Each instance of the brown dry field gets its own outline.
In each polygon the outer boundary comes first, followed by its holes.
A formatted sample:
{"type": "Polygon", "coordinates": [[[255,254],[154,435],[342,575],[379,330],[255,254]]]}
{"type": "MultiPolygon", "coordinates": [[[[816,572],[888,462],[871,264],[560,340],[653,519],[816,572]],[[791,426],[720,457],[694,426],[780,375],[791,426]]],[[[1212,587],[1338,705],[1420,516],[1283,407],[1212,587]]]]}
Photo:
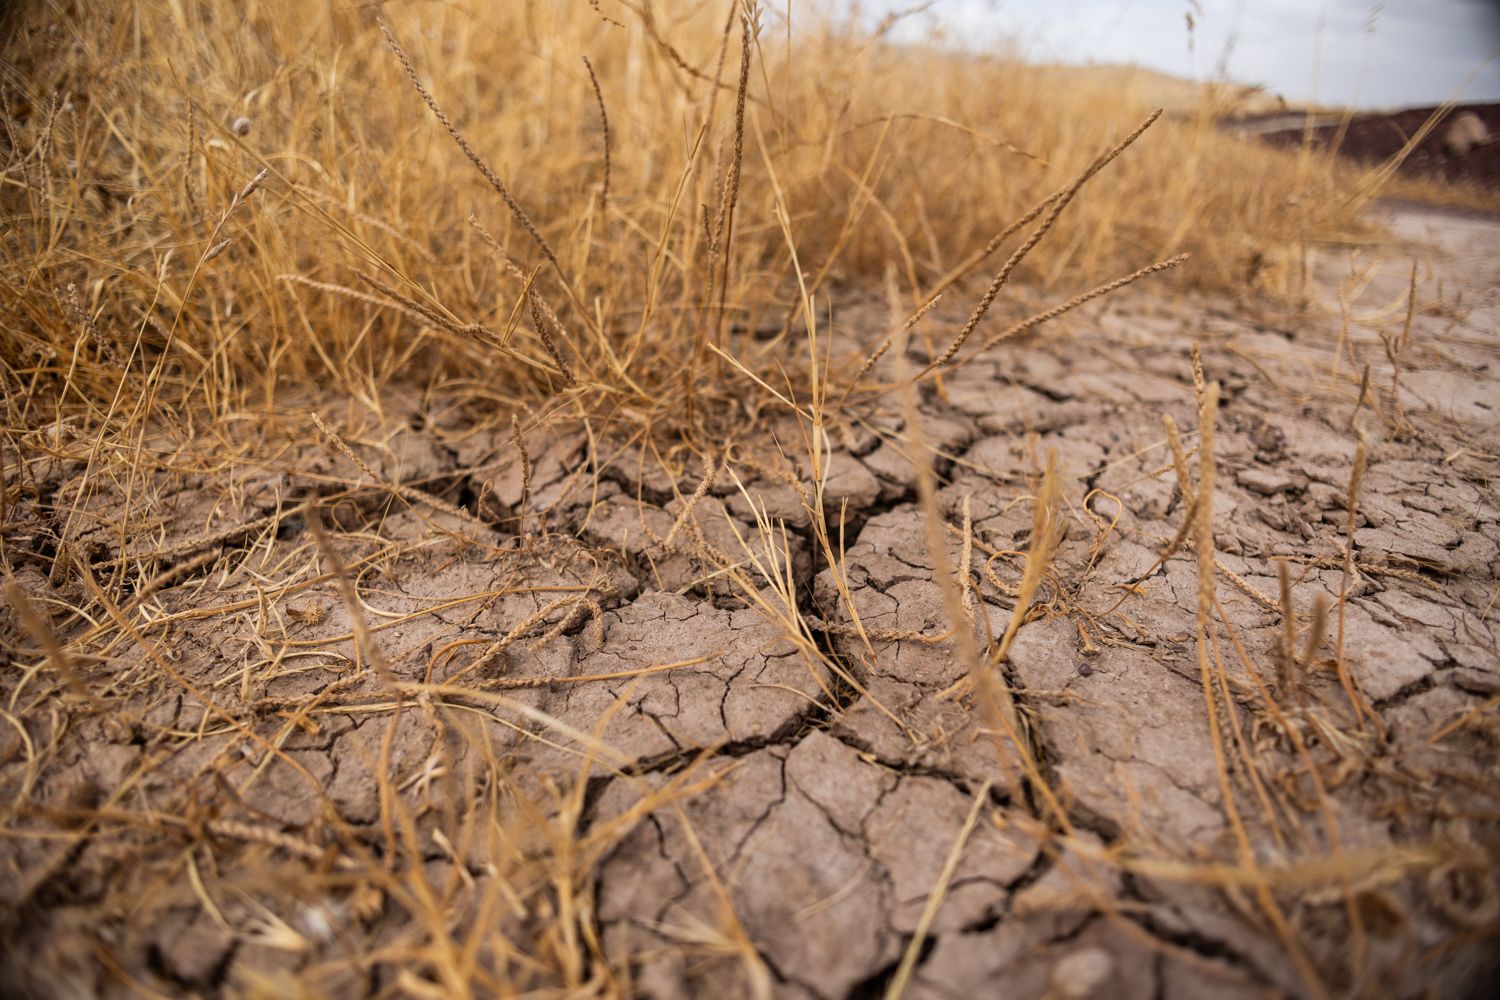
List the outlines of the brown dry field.
{"type": "Polygon", "coordinates": [[[1124,84],[884,38],[891,26],[787,21],[754,0],[333,6],[266,0],[62,1],[0,11],[0,151],[0,997],[661,997],[922,998],[1469,997],[1500,976],[1500,654],[1494,625],[1500,590],[1500,221],[1376,199],[1398,164],[1360,168],[1223,134],[1209,92],[1196,113],[1163,116],[1124,84]]]}
{"type": "MultiPolygon", "coordinates": [[[[1500,226],[1404,209],[1386,216],[1389,243],[1314,255],[1309,310],[1253,322],[1214,298],[1132,293],[926,387],[916,407],[975,640],[1002,633],[1013,608],[1043,455],[1055,449],[1061,478],[1056,553],[1002,669],[1017,733],[985,724],[946,626],[899,404],[873,405],[832,433],[824,503],[845,513],[838,545],[863,637],[820,559],[793,463],[763,440],[743,442],[698,501],[699,465],[633,466],[585,435],[533,441],[525,539],[491,524],[485,511],[521,503],[522,474],[508,427],[472,426],[440,398],[325,399],[287,410],[225,478],[194,479],[203,437],[153,440],[163,462],[159,531],[118,548],[104,492],[64,530],[98,569],[151,557],[162,581],[131,600],[144,614],[92,660],[129,665],[100,691],[107,713],[52,698],[50,713],[11,714],[41,696],[44,674],[12,660],[0,773],[8,797],[33,804],[0,846],[6,887],[5,980],[22,995],[265,995],[445,995],[408,963],[434,918],[456,936],[493,921],[521,948],[547,941],[558,912],[514,905],[497,887],[587,861],[588,881],[550,903],[586,913],[594,959],[574,988],[650,995],[867,996],[887,989],[909,949],[908,997],[1047,996],[1479,995],[1495,964],[1495,822],[1497,494],[1500,226]],[[1207,669],[1193,648],[1199,574],[1190,547],[1158,564],[1186,515],[1161,417],[1175,417],[1194,468],[1200,428],[1187,342],[1222,391],[1213,444],[1217,584],[1207,669]],[[322,496],[350,593],[315,562],[298,498],[322,496]],[[542,864],[525,846],[555,827],[570,832],[578,856],[542,864]],[[1289,567],[1296,653],[1286,658],[1277,560],[1289,567]],[[1347,515],[1358,433],[1370,443],[1349,544],[1347,515]],[[727,569],[760,562],[759,600],[726,587],[727,569]],[[316,413],[369,467],[304,434],[316,413]],[[810,629],[800,647],[776,619],[790,593],[810,629]],[[1383,344],[1400,333],[1415,288],[1408,344],[1383,344]],[[1256,894],[1296,885],[1273,909],[1256,894]],[[438,495],[480,511],[459,517],[438,495]]],[[[80,446],[63,426],[19,474],[59,501],[81,474],[80,446]]],[[[47,559],[10,538],[17,580],[33,595],[54,593],[47,559]]],[[[833,319],[852,338],[885,328],[885,309],[874,296],[833,319]]]]}

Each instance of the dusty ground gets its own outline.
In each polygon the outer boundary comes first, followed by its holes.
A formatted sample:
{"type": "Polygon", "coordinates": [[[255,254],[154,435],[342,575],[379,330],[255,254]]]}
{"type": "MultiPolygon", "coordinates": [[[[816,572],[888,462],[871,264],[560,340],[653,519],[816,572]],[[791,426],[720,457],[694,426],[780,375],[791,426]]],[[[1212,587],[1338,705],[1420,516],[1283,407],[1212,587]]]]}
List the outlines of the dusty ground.
{"type": "MultiPolygon", "coordinates": [[[[456,995],[443,969],[477,965],[481,993],[557,987],[669,997],[717,993],[842,998],[883,992],[912,951],[908,996],[1476,995],[1495,968],[1500,840],[1493,773],[1500,667],[1494,621],[1500,562],[1500,501],[1492,479],[1500,449],[1500,230],[1490,223],[1403,215],[1388,220],[1401,244],[1319,254],[1308,311],[1248,321],[1246,308],[1137,294],[993,353],[923,394],[921,439],[935,452],[952,559],[968,561],[968,611],[981,648],[1009,619],[1033,521],[1037,472],[1053,448],[1064,472],[1065,536],[1003,670],[1019,740],[985,727],[947,628],[895,399],[835,428],[824,510],[844,514],[846,601],[804,507],[806,453],[743,441],[699,503],[700,460],[614,444],[608,427],[567,437],[536,431],[522,538],[515,535],[524,477],[508,426],[476,425],[438,393],[317,407],[399,498],[314,434],[307,408],[244,436],[223,428],[232,476],[163,431],[148,488],[78,490],[90,444],[59,428],[6,477],[23,585],[71,647],[88,696],[72,695],[39,656],[6,664],[0,756],[6,835],[0,842],[5,982],[24,995],[291,995],[292,980],[330,995],[456,995]],[[1214,501],[1220,619],[1213,626],[1207,699],[1194,639],[1198,569],[1189,546],[1155,566],[1187,514],[1163,431],[1164,413],[1198,446],[1190,343],[1221,388],[1214,501]],[[90,581],[54,567],[59,551],[129,585],[129,601],[92,624],[67,613],[88,600],[90,581]],[[361,611],[356,620],[298,506],[315,496],[361,611]],[[1299,654],[1284,660],[1277,558],[1290,565],[1299,654]],[[1369,445],[1345,583],[1346,505],[1360,435],[1369,445]],[[1413,255],[1421,259],[1410,344],[1400,345],[1413,255]],[[1319,642],[1316,604],[1332,609],[1319,642]]],[[[838,318],[845,336],[866,336],[887,319],[874,303],[838,318]]]]}

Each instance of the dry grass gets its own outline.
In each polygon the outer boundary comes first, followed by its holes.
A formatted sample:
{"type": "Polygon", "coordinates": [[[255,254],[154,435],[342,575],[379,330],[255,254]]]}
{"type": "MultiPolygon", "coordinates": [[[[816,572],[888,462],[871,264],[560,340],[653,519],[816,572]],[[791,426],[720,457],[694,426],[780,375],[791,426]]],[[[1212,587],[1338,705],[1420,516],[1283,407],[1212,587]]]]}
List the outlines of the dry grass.
{"type": "MultiPolygon", "coordinates": [[[[788,48],[771,28],[753,34],[718,5],[617,11],[619,26],[581,4],[507,4],[479,15],[442,7],[394,18],[389,29],[406,61],[394,59],[368,9],[268,3],[139,4],[117,9],[17,10],[6,87],[9,154],[5,357],[47,356],[49,364],[9,374],[17,387],[74,383],[88,396],[153,394],[218,415],[314,383],[362,395],[410,372],[514,406],[567,386],[573,368],[581,406],[664,417],[664,409],[711,421],[715,410],[690,405],[722,392],[722,365],[697,345],[730,329],[784,328],[794,306],[791,246],[808,269],[810,296],[895,262],[902,293],[917,308],[961,261],[969,272],[984,264],[971,255],[1118,139],[1147,109],[1030,83],[1024,65],[883,44],[806,21],[788,48]],[[515,266],[498,267],[464,224],[472,212],[515,266]],[[781,238],[773,170],[793,239],[781,238]],[[253,198],[234,195],[263,170],[263,187],[253,198]]],[[[1219,135],[1206,120],[1164,122],[1057,216],[1045,259],[1027,258],[1017,277],[1047,287],[1101,281],[1186,250],[1195,255],[1182,284],[1246,290],[1246,277],[1297,244],[1347,227],[1327,171],[1219,135]]],[[[117,405],[106,422],[127,419],[134,408],[117,405]]]]}
{"type": "MultiPolygon", "coordinates": [[[[714,788],[728,772],[706,756],[650,785],[597,736],[543,714],[522,698],[527,686],[625,681],[696,666],[702,657],[562,680],[479,676],[511,647],[542,649],[569,630],[598,633],[611,586],[599,560],[548,522],[533,495],[548,444],[569,435],[702,477],[647,555],[692,554],[705,593],[722,584],[778,626],[825,689],[865,691],[822,641],[840,627],[873,642],[934,637],[864,628],[847,586],[841,514],[824,502],[834,433],[852,434],[861,408],[904,390],[928,534],[952,627],[1001,758],[1020,764],[1000,785],[1036,796],[1050,851],[1074,837],[997,669],[1046,589],[1063,507],[1053,465],[1038,479],[1033,537],[1018,590],[984,573],[1016,602],[1008,627],[982,651],[973,634],[970,525],[957,571],[949,564],[913,387],[1138,279],[1234,295],[1297,295],[1301,250],[1355,228],[1361,202],[1331,165],[1222,136],[1206,115],[1155,122],[1151,108],[1054,85],[1054,75],[1002,60],[889,44],[799,13],[794,32],[752,2],[498,3],[377,8],[268,0],[37,5],[6,14],[4,234],[0,239],[0,389],[4,395],[0,555],[17,620],[1,631],[8,661],[31,664],[5,692],[3,757],[24,760],[23,804],[67,731],[37,718],[121,704],[161,684],[203,710],[196,726],[165,733],[175,752],[232,733],[259,773],[279,760],[320,786],[284,745],[343,711],[380,725],[377,836],[344,823],[320,788],[321,842],[219,816],[184,791],[178,814],[129,808],[146,765],[96,801],[3,816],[8,830],[47,848],[17,903],[38,892],[95,829],[185,882],[210,915],[225,896],[250,901],[260,944],[290,952],[310,949],[318,929],[288,924],[259,899],[276,893],[351,919],[398,908],[410,922],[376,951],[297,977],[267,972],[248,995],[311,995],[355,981],[374,963],[402,969],[391,989],[415,996],[630,994],[629,972],[603,962],[589,885],[602,859],[643,816],[714,788]],[[506,442],[518,500],[454,502],[374,461],[402,393],[506,442]],[[707,538],[693,514],[715,485],[749,469],[786,478],[807,514],[818,565],[831,568],[852,625],[810,622],[785,525],[744,491],[757,532],[728,553],[707,538]],[[534,603],[496,635],[394,651],[427,663],[419,681],[400,673],[382,643],[438,613],[479,612],[520,594],[534,603]],[[570,789],[528,787],[491,750],[490,712],[504,709],[540,743],[573,748],[581,773],[570,789]],[[494,567],[489,589],[381,609],[395,565],[450,557],[494,567]],[[241,675],[204,682],[165,651],[193,629],[233,622],[254,637],[241,675]],[[891,336],[852,335],[841,322],[839,291],[884,280],[891,291],[891,336]],[[641,801],[612,819],[582,822],[591,770],[639,785],[641,801]],[[419,717],[440,737],[419,774],[397,788],[393,750],[405,717],[419,717]],[[269,696],[263,686],[348,647],[351,673],[315,692],[269,696]],[[163,589],[234,579],[235,599],[184,610],[158,601],[163,589]],[[231,523],[247,467],[265,471],[275,510],[231,523]],[[987,277],[966,325],[939,330],[927,310],[987,277]],[[744,445],[774,426],[798,471],[779,473],[744,445]],[[997,301],[1012,281],[1062,301],[1033,313],[997,301]],[[337,630],[290,644],[282,608],[304,625],[340,615],[337,630]],[[180,517],[158,501],[190,483],[204,504],[180,517]],[[426,855],[417,827],[436,817],[446,857],[426,855]],[[309,864],[305,885],[278,874],[277,851],[309,864]],[[254,849],[222,871],[207,870],[224,842],[254,849]],[[26,588],[48,582],[68,597],[41,608],[26,588]],[[906,347],[930,343],[924,370],[907,373],[906,347]],[[55,532],[23,520],[22,509],[45,509],[55,532]],[[874,381],[894,343],[897,378],[874,381]]],[[[1200,503],[1170,424],[1187,521],[1172,549],[1192,538],[1200,562],[1199,655],[1209,718],[1230,699],[1214,618],[1211,488],[1214,386],[1201,401],[1200,503]]],[[[751,992],[768,992],[769,976],[700,846],[702,874],[724,898],[721,920],[694,947],[741,961],[751,992]]],[[[1185,878],[1247,885],[1279,933],[1281,914],[1241,832],[1239,867],[1185,878]]],[[[894,985],[904,984],[988,791],[980,792],[894,985]]],[[[1304,663],[1288,624],[1279,697],[1304,663]]],[[[1236,749],[1214,732],[1221,774],[1236,749]]],[[[573,485],[598,489],[598,468],[584,468],[573,485]]]]}

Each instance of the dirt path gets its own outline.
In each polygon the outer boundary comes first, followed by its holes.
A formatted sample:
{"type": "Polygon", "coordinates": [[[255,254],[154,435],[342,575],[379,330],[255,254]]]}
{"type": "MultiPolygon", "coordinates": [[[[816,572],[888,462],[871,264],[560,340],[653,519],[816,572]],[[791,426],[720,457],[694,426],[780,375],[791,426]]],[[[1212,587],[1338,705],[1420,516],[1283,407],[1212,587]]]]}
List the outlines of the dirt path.
{"type": "MultiPolygon", "coordinates": [[[[1299,995],[1466,995],[1492,970],[1500,895],[1493,759],[1500,672],[1494,622],[1500,563],[1500,502],[1492,478],[1500,448],[1500,225],[1402,211],[1389,219],[1398,244],[1315,255],[1313,306],[1303,314],[1251,322],[1231,305],[1133,295],[967,365],[921,399],[921,439],[935,454],[951,561],[966,567],[963,602],[980,650],[1009,622],[1033,531],[1039,470],[1055,450],[1062,476],[1058,547],[1001,672],[1011,705],[989,724],[950,636],[896,401],[869,406],[835,429],[824,503],[844,572],[832,569],[808,515],[806,464],[746,444],[706,486],[698,458],[615,447],[607,434],[529,432],[524,464],[506,425],[478,424],[438,395],[319,407],[368,472],[337,448],[307,445],[308,410],[258,431],[229,478],[211,474],[204,441],[159,440],[150,532],[121,520],[122,495],[77,487],[88,445],[53,429],[52,454],[24,468],[34,533],[7,543],[34,553],[21,582],[69,641],[88,696],[69,695],[55,668],[7,665],[0,790],[17,805],[0,848],[6,980],[25,995],[278,995],[452,994],[464,978],[490,993],[550,988],[663,996],[866,997],[902,981],[913,997],[1299,995]],[[1161,418],[1176,421],[1196,481],[1201,439],[1189,346],[1220,392],[1212,499],[1218,609],[1198,656],[1199,567],[1190,543],[1157,565],[1188,515],[1161,418]],[[92,624],[65,612],[88,601],[90,581],[53,569],[60,551],[128,584],[129,600],[92,624]],[[1287,657],[1277,559],[1290,568],[1295,652],[1287,657]],[[1349,489],[1361,437],[1369,454],[1348,551],[1349,489]],[[319,496],[331,542],[308,530],[297,503],[319,496]],[[1420,243],[1415,306],[1405,339],[1412,256],[1420,243]]],[[[871,304],[843,314],[848,329],[879,329],[884,309],[871,304]]]]}

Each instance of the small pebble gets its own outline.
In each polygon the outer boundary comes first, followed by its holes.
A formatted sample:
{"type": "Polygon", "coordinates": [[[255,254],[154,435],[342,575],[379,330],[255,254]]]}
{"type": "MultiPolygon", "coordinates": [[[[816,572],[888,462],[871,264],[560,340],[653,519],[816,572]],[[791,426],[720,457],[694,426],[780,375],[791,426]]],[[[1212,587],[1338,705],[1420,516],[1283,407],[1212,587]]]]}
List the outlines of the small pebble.
{"type": "Polygon", "coordinates": [[[1239,471],[1236,475],[1236,482],[1247,490],[1265,496],[1302,489],[1307,485],[1304,477],[1287,471],[1262,468],[1247,468],[1239,471]]]}
{"type": "Polygon", "coordinates": [[[1114,959],[1110,953],[1099,947],[1085,947],[1063,958],[1054,966],[1050,979],[1055,995],[1070,1000],[1081,1000],[1098,995],[1114,972],[1114,959]]]}
{"type": "Polygon", "coordinates": [[[1080,676],[1086,677],[1091,676],[1094,671],[1092,665],[1088,663],[1083,663],[1078,666],[1077,671],[1080,676]]]}

